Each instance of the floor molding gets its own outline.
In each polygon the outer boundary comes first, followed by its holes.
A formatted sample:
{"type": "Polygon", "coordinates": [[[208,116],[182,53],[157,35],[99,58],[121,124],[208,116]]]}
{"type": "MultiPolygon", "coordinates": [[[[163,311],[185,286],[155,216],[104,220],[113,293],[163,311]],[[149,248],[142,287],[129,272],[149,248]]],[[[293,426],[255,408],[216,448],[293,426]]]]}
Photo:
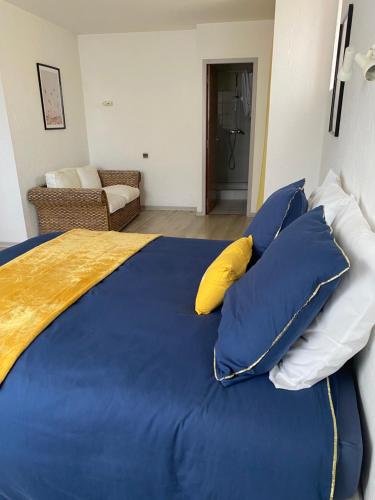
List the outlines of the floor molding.
{"type": "Polygon", "coordinates": [[[5,249],[13,246],[17,244],[18,243],[4,242],[0,242],[0,250],[3,249],[5,249]]]}

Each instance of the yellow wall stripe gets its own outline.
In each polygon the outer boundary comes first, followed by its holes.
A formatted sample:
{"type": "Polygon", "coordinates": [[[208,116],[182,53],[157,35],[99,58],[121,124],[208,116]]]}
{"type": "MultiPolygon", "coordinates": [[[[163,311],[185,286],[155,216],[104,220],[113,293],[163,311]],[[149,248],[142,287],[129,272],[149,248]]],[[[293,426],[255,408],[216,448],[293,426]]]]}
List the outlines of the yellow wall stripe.
{"type": "Polygon", "coordinates": [[[272,69],[272,51],[271,53],[271,60],[269,80],[268,94],[266,115],[266,119],[265,134],[263,152],[262,163],[260,177],[258,194],[257,205],[257,211],[261,207],[264,201],[265,182],[266,170],[267,157],[268,141],[269,119],[270,105],[271,83],[272,69]]]}

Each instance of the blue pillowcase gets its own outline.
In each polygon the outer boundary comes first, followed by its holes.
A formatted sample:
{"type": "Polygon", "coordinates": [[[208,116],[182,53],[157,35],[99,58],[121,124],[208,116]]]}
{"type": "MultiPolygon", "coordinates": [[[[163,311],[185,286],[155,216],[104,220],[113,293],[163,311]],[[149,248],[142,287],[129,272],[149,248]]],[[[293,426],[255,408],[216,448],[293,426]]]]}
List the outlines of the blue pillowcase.
{"type": "Polygon", "coordinates": [[[276,191],[265,201],[244,233],[244,236],[253,235],[253,262],[258,260],[277,235],[286,227],[296,219],[305,213],[307,209],[307,201],[303,189],[305,182],[305,178],[282,188],[276,191]]]}
{"type": "Polygon", "coordinates": [[[230,288],[225,297],[215,350],[215,377],[225,385],[246,379],[267,372],[279,362],[294,342],[298,339],[320,311],[337,286],[341,277],[350,267],[349,261],[341,249],[336,243],[329,227],[325,221],[323,208],[319,207],[300,217],[280,233],[264,253],[261,259],[236,283],[230,288]]]}

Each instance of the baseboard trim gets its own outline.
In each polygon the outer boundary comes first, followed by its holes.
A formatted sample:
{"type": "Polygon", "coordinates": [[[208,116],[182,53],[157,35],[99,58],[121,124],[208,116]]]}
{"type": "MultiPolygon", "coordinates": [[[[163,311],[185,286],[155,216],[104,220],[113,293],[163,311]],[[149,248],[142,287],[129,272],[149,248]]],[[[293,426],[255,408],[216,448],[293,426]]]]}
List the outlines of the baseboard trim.
{"type": "Polygon", "coordinates": [[[192,207],[172,206],[161,206],[146,205],[142,206],[143,211],[144,210],[151,210],[172,211],[180,211],[193,212],[197,212],[197,211],[196,207],[192,207]]]}

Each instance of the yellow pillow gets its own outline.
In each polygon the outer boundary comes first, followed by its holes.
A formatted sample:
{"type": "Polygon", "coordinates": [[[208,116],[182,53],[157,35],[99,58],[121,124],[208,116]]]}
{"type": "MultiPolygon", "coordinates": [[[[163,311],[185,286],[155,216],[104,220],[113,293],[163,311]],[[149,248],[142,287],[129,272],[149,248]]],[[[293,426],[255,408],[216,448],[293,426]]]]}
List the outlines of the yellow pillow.
{"type": "Polygon", "coordinates": [[[251,235],[247,237],[243,237],[230,244],[212,263],[208,268],[202,278],[196,298],[195,311],[199,314],[209,314],[223,302],[224,296],[227,289],[244,274],[252,254],[253,239],[251,235]]]}

